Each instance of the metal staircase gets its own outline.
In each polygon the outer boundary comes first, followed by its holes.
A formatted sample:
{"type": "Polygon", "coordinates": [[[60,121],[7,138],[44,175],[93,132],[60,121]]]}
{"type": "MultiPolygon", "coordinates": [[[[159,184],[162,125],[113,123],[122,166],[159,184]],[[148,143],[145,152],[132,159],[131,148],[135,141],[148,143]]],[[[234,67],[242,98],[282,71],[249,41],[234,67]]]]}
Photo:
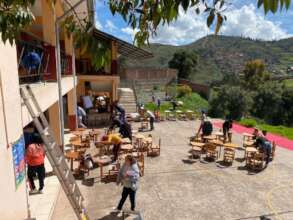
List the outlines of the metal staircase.
{"type": "Polygon", "coordinates": [[[21,96],[31,116],[36,127],[44,142],[44,144],[46,155],[52,166],[54,172],[58,178],[63,189],[76,215],[79,220],[87,220],[89,219],[86,213],[83,203],[84,199],[68,165],[65,160],[64,155],[60,148],[56,142],[51,129],[48,122],[39,105],[29,85],[22,87],[20,89],[21,96]]]}

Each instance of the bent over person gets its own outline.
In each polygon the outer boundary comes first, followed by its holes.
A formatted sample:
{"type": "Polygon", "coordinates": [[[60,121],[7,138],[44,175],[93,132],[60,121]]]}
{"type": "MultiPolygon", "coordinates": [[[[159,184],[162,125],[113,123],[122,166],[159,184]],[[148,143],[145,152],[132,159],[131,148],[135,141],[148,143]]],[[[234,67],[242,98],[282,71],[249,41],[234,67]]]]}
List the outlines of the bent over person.
{"type": "Polygon", "coordinates": [[[27,174],[30,185],[31,191],[31,193],[37,192],[36,187],[34,183],[34,177],[37,176],[39,181],[39,187],[38,192],[41,193],[44,187],[45,171],[44,161],[45,155],[45,151],[43,146],[43,142],[40,136],[35,134],[32,138],[32,143],[27,146],[25,154],[26,161],[28,165],[28,169],[27,174]]]}

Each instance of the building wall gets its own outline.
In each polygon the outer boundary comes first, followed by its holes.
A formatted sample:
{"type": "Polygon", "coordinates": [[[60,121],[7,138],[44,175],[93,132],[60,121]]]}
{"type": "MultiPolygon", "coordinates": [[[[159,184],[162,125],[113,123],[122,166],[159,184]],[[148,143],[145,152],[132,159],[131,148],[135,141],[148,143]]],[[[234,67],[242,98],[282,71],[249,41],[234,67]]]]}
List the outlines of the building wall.
{"type": "Polygon", "coordinates": [[[210,87],[206,85],[195,83],[185,79],[180,79],[182,78],[178,79],[178,83],[184,85],[189,85],[187,86],[191,87],[192,91],[198,93],[203,96],[203,97],[208,98],[210,93],[210,87]]]}
{"type": "Polygon", "coordinates": [[[119,76],[103,76],[85,75],[80,75],[78,76],[77,95],[77,102],[81,101],[80,97],[86,95],[85,92],[85,82],[88,81],[90,82],[93,90],[99,92],[110,92],[112,100],[116,100],[118,97],[118,90],[119,80],[120,82],[119,76]]]}
{"type": "Polygon", "coordinates": [[[1,197],[0,202],[0,219],[11,220],[25,219],[27,216],[27,205],[26,200],[25,179],[16,190],[15,186],[13,161],[12,154],[12,147],[7,148],[7,145],[12,143],[19,139],[22,134],[21,111],[21,105],[19,91],[18,73],[17,64],[16,50],[15,46],[11,47],[7,42],[5,46],[0,40],[0,72],[2,80],[2,92],[1,96],[3,96],[5,105],[3,105],[2,98],[0,98],[0,180],[0,193],[1,197]],[[5,113],[2,111],[5,110],[5,113]],[[4,116],[6,120],[5,122],[4,116]]]}
{"type": "Polygon", "coordinates": [[[121,75],[121,78],[125,80],[142,80],[151,79],[149,80],[158,79],[172,79],[177,77],[177,70],[168,68],[126,68],[121,75]]]}

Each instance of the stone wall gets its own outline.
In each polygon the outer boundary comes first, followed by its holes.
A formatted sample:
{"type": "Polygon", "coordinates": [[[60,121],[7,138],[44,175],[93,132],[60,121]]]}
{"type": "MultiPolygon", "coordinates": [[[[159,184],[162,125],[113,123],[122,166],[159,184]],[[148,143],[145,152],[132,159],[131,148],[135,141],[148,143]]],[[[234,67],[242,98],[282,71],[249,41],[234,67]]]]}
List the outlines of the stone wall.
{"type": "Polygon", "coordinates": [[[206,85],[200,84],[195,83],[185,79],[179,78],[178,80],[178,84],[180,84],[187,85],[191,87],[192,91],[198,93],[205,98],[208,98],[209,96],[210,91],[210,87],[206,85]]]}
{"type": "Polygon", "coordinates": [[[128,69],[124,69],[121,74],[121,79],[126,80],[143,80],[164,79],[170,79],[177,78],[177,70],[168,68],[126,68],[128,69]]]}

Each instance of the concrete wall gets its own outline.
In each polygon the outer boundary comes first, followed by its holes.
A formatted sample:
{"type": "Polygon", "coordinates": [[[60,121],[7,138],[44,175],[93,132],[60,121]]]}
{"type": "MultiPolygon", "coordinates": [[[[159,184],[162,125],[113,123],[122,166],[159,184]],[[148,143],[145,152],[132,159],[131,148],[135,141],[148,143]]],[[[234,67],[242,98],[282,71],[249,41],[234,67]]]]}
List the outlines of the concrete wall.
{"type": "Polygon", "coordinates": [[[2,80],[2,93],[0,97],[0,180],[0,193],[1,197],[0,202],[0,219],[13,220],[25,219],[27,214],[26,194],[25,187],[25,179],[16,190],[15,186],[13,161],[12,154],[12,147],[7,148],[7,145],[12,143],[19,139],[22,134],[21,105],[19,91],[18,72],[17,65],[16,48],[10,46],[7,42],[5,46],[0,40],[0,72],[2,80]],[[5,99],[3,104],[1,96],[5,99]],[[5,122],[4,116],[6,120],[5,122]]]}
{"type": "Polygon", "coordinates": [[[149,80],[158,79],[172,79],[177,77],[177,70],[168,68],[127,68],[122,72],[121,77],[124,80],[140,80],[151,79],[149,80]]]}
{"type": "MultiPolygon", "coordinates": [[[[42,110],[42,111],[46,111],[49,107],[56,103],[58,99],[58,87],[57,82],[47,82],[45,83],[41,83],[31,84],[31,87],[34,94],[42,110]]],[[[62,94],[64,95],[68,93],[69,91],[73,89],[73,78],[72,76],[62,77],[62,94]]],[[[23,103],[22,106],[22,112],[23,126],[25,126],[32,121],[32,119],[23,103]]]]}
{"type": "Polygon", "coordinates": [[[210,93],[210,87],[206,85],[200,84],[195,83],[185,79],[180,79],[182,78],[178,79],[178,84],[187,85],[191,87],[192,91],[198,93],[204,97],[204,98],[208,98],[210,93]]]}
{"type": "Polygon", "coordinates": [[[92,84],[91,85],[92,89],[97,92],[110,92],[112,100],[116,100],[118,97],[118,87],[120,79],[119,76],[106,76],[84,75],[80,75],[78,76],[77,95],[77,102],[81,101],[80,97],[85,95],[86,91],[85,90],[85,82],[88,81],[92,84]]]}

